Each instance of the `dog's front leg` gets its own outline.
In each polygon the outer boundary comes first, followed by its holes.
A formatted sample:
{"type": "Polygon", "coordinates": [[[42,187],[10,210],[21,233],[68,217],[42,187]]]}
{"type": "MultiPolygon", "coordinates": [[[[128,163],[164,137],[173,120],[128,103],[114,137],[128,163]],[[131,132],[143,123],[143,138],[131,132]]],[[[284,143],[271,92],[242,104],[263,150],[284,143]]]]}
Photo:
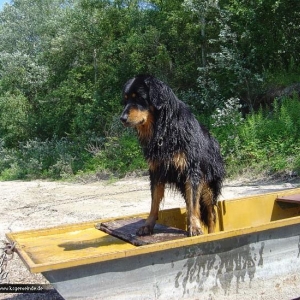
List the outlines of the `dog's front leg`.
{"type": "Polygon", "coordinates": [[[200,195],[202,187],[202,185],[200,184],[195,186],[188,181],[185,186],[185,199],[187,207],[187,215],[188,231],[188,235],[191,236],[195,236],[203,234],[200,221],[200,195]]]}
{"type": "Polygon", "coordinates": [[[152,235],[154,227],[157,219],[158,219],[159,206],[161,201],[164,197],[164,193],[165,185],[164,183],[154,183],[156,184],[151,184],[151,197],[152,197],[150,214],[149,215],[145,223],[145,225],[141,227],[137,230],[136,234],[140,236],[148,235],[152,235]]]}

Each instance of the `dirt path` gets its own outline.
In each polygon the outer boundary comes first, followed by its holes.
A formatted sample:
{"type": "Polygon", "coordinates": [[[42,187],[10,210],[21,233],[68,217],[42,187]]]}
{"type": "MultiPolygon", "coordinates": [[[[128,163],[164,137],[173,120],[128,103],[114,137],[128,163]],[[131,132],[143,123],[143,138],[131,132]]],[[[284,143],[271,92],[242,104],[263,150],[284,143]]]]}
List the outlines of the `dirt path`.
{"type": "MultiPolygon", "coordinates": [[[[124,179],[116,182],[104,181],[86,184],[78,183],[36,181],[24,182],[19,181],[7,182],[0,182],[0,240],[5,240],[5,233],[38,228],[49,227],[69,223],[73,223],[142,212],[148,212],[150,205],[150,195],[148,177],[124,179]]],[[[237,198],[246,195],[271,192],[300,186],[300,180],[294,180],[289,182],[253,182],[238,181],[225,183],[222,196],[223,199],[237,198]]],[[[9,277],[9,283],[36,283],[43,284],[48,282],[39,274],[31,274],[16,255],[8,265],[9,277]]],[[[63,299],[53,290],[43,297],[36,294],[0,294],[0,299],[63,299]]],[[[184,207],[184,200],[176,193],[172,191],[167,193],[161,208],[184,207]]]]}

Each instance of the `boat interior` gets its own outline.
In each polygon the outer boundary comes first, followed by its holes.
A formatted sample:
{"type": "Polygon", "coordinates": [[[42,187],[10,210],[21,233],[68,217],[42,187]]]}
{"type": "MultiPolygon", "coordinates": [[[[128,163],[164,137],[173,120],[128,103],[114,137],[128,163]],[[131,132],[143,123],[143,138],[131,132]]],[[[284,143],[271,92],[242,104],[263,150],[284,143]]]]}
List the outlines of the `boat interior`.
{"type": "Polygon", "coordinates": [[[202,236],[186,237],[186,208],[177,208],[160,211],[157,223],[160,225],[150,240],[143,241],[139,244],[133,243],[129,240],[136,237],[132,226],[140,224],[149,214],[143,213],[132,216],[81,223],[62,225],[57,227],[11,233],[7,233],[7,238],[12,242],[16,243],[17,252],[25,264],[31,272],[41,272],[116,259],[179,247],[217,240],[239,235],[249,234],[254,231],[266,230],[300,223],[300,189],[293,189],[272,193],[245,197],[236,199],[219,201],[216,208],[217,220],[215,233],[209,234],[205,232],[202,236]],[[99,230],[103,224],[110,228],[109,233],[99,230]]]}

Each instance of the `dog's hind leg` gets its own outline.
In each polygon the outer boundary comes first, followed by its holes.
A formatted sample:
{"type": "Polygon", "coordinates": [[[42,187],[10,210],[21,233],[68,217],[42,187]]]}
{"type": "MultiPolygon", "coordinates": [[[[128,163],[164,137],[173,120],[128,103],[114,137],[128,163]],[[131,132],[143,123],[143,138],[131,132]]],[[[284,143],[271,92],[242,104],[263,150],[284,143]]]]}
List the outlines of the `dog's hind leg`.
{"type": "Polygon", "coordinates": [[[145,225],[139,228],[136,233],[138,236],[151,235],[153,232],[154,227],[157,219],[158,219],[158,215],[160,203],[163,198],[164,198],[164,193],[165,185],[164,183],[161,183],[157,184],[152,184],[151,189],[151,197],[152,197],[150,214],[149,215],[145,223],[145,225]]]}
{"type": "Polygon", "coordinates": [[[187,207],[187,215],[188,231],[188,235],[190,236],[194,236],[203,234],[200,221],[200,200],[199,202],[201,192],[202,190],[202,184],[198,184],[198,185],[193,184],[189,181],[187,181],[185,185],[185,192],[184,194],[187,207]]]}
{"type": "Polygon", "coordinates": [[[208,184],[204,184],[202,189],[200,201],[201,211],[201,218],[202,220],[208,228],[208,233],[213,233],[215,229],[216,217],[215,211],[214,208],[214,195],[212,190],[209,186],[208,184]]]}

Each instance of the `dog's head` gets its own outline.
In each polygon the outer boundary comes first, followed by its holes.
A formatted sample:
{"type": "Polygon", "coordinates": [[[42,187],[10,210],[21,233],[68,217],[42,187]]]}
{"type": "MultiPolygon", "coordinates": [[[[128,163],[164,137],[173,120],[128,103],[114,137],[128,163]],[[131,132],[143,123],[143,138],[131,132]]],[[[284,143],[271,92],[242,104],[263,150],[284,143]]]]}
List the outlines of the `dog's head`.
{"type": "Polygon", "coordinates": [[[124,109],[121,115],[120,119],[125,126],[134,127],[148,123],[150,117],[152,120],[153,111],[161,109],[163,101],[161,96],[162,94],[162,89],[165,85],[160,81],[153,77],[149,75],[140,75],[127,81],[123,89],[123,99],[124,109]]]}

